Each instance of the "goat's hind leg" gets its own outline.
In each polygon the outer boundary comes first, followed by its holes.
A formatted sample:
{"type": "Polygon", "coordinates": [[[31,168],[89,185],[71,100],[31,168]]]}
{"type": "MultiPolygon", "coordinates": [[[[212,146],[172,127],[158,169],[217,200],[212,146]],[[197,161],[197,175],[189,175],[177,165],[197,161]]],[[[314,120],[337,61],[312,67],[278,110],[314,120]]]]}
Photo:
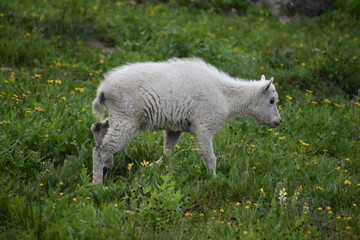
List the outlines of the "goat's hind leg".
{"type": "Polygon", "coordinates": [[[137,124],[136,120],[126,117],[119,117],[115,119],[111,119],[111,123],[105,135],[102,140],[102,145],[96,146],[93,150],[93,185],[99,184],[103,184],[103,169],[105,165],[107,159],[111,157],[114,153],[122,148],[126,143],[132,139],[137,129],[137,124]]]}
{"type": "Polygon", "coordinates": [[[174,150],[176,145],[179,140],[180,137],[182,133],[181,131],[165,131],[164,142],[164,154],[167,155],[171,155],[171,154],[174,150]]]}
{"type": "MultiPolygon", "coordinates": [[[[164,154],[168,156],[170,156],[172,152],[173,152],[178,141],[182,133],[181,131],[164,131],[164,154]]],[[[161,165],[163,161],[163,157],[160,158],[160,159],[156,161],[156,163],[157,165],[161,165]]]]}

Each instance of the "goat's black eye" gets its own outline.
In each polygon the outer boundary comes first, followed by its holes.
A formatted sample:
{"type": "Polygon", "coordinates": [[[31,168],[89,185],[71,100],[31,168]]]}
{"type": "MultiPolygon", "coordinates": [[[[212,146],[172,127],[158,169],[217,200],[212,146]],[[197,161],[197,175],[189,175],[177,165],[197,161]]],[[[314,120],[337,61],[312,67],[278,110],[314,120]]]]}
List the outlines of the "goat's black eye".
{"type": "Polygon", "coordinates": [[[274,104],[275,100],[273,99],[271,99],[270,102],[270,104],[274,104]]]}

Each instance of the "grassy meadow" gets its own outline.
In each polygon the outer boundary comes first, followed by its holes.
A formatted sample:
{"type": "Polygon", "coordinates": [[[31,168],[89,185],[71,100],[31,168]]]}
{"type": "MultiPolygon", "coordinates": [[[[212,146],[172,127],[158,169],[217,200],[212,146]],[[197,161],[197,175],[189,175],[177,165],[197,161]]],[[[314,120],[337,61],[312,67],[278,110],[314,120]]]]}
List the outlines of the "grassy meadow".
{"type": "Polygon", "coordinates": [[[360,239],[360,94],[360,31],[359,14],[354,13],[351,0],[335,2],[325,14],[312,18],[300,16],[283,25],[266,9],[254,7],[234,1],[215,1],[214,5],[208,5],[206,1],[151,1],[147,4],[133,5],[127,1],[84,0],[0,1],[0,239],[360,239]],[[214,150],[218,160],[218,178],[211,180],[199,155],[194,137],[188,133],[183,135],[173,156],[166,158],[162,166],[148,166],[162,156],[162,131],[139,132],[129,144],[115,155],[115,167],[106,174],[104,186],[91,187],[92,149],[95,145],[90,128],[91,124],[97,121],[91,113],[91,103],[104,72],[128,62],[164,60],[173,57],[186,57],[198,56],[231,75],[247,79],[260,79],[261,74],[274,77],[279,95],[278,107],[284,123],[274,130],[258,125],[251,117],[236,118],[224,125],[214,138],[214,150]],[[237,2],[226,9],[219,8],[219,3],[237,2]]]}

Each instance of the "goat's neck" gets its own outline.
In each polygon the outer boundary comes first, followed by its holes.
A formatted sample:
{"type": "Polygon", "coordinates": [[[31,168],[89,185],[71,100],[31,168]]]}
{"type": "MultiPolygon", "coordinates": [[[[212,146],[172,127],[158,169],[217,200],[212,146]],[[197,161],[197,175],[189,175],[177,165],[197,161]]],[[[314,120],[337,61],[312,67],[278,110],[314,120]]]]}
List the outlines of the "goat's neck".
{"type": "Polygon", "coordinates": [[[252,106],[257,103],[257,96],[258,88],[256,82],[237,81],[235,82],[227,82],[222,84],[222,89],[225,96],[227,100],[229,108],[229,119],[236,116],[247,115],[251,115],[252,110],[252,106]]]}

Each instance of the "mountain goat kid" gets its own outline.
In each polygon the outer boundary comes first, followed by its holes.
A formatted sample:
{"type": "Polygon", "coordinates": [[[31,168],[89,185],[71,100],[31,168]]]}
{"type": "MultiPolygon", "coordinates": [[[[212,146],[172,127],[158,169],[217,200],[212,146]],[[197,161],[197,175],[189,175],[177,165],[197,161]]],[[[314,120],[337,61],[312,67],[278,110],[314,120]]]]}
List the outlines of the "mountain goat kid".
{"type": "MultiPolygon", "coordinates": [[[[93,151],[93,184],[103,184],[103,169],[113,167],[113,154],[122,148],[127,142],[131,140],[137,130],[152,130],[159,129],[164,130],[164,154],[169,155],[174,149],[182,132],[189,132],[195,135],[199,150],[208,172],[216,178],[216,158],[213,151],[212,136],[227,120],[240,115],[251,115],[261,124],[275,128],[282,122],[276,106],[278,96],[273,83],[273,78],[266,80],[263,74],[260,81],[249,81],[233,78],[198,58],[181,59],[175,58],[162,62],[134,63],[114,69],[105,75],[105,79],[100,85],[97,91],[97,95],[93,103],[93,112],[102,120],[105,105],[108,114],[108,118],[102,122],[93,124],[92,128],[97,144],[93,151]]],[[[156,163],[161,164],[161,159],[156,163]]]]}

